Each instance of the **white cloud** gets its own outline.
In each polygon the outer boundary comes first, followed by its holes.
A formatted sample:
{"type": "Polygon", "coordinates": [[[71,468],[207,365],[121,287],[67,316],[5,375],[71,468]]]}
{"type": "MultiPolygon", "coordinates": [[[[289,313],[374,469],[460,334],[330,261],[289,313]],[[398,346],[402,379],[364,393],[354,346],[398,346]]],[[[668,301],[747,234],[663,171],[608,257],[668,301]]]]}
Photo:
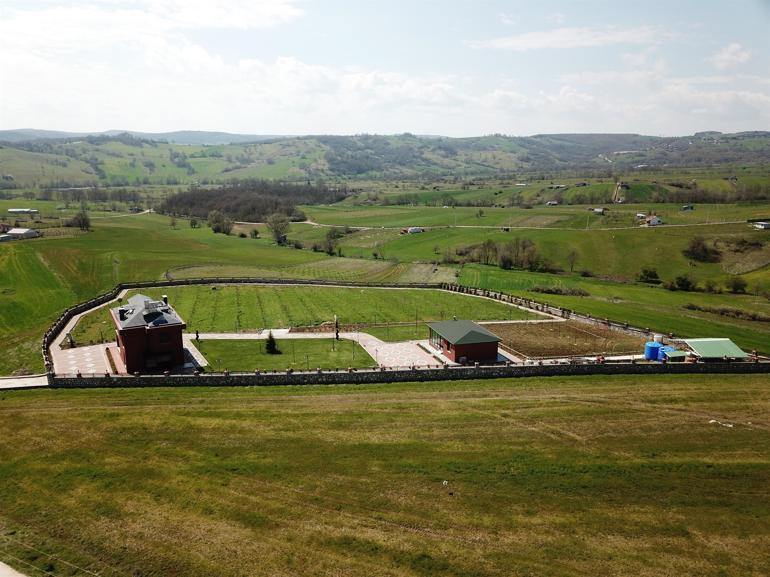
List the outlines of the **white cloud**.
{"type": "Polygon", "coordinates": [[[711,63],[719,70],[725,70],[733,68],[748,61],[751,56],[751,52],[747,49],[743,48],[739,43],[731,43],[720,50],[710,58],[711,63]]]}
{"type": "Polygon", "coordinates": [[[558,12],[546,15],[546,21],[551,24],[560,25],[566,21],[566,17],[563,13],[558,12]]]}
{"type": "Polygon", "coordinates": [[[650,26],[641,26],[632,28],[623,28],[611,27],[600,29],[581,27],[565,27],[549,30],[529,32],[486,40],[473,41],[468,44],[474,48],[500,49],[518,51],[527,51],[545,49],[569,49],[629,44],[650,44],[659,42],[664,39],[672,37],[672,33],[650,26]]]}
{"type": "Polygon", "coordinates": [[[519,18],[516,14],[510,13],[500,13],[499,18],[501,23],[507,26],[515,25],[519,22],[519,18]]]}

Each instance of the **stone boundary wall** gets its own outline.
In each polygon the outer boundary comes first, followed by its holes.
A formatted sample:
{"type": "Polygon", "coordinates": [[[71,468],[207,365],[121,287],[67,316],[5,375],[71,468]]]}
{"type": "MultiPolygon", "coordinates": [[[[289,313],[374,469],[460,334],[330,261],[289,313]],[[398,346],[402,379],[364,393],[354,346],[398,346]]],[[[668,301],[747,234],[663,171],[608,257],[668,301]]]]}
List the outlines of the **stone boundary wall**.
{"type": "Polygon", "coordinates": [[[183,375],[104,376],[98,377],[61,377],[49,375],[50,386],[54,388],[164,387],[215,386],[257,386],[361,384],[507,378],[594,375],[665,375],[688,374],[770,374],[770,362],[748,362],[720,363],[696,363],[640,364],[628,363],[581,365],[522,365],[483,367],[456,367],[436,369],[332,371],[298,372],[268,372],[256,374],[246,373],[183,375]]]}

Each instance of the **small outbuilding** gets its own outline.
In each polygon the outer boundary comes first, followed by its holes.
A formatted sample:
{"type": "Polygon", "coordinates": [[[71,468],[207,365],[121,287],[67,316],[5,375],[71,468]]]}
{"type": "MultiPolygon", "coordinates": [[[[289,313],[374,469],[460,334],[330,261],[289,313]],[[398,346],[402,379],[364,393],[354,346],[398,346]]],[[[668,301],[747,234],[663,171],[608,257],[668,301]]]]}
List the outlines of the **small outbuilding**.
{"type": "Polygon", "coordinates": [[[663,224],[663,223],[662,219],[658,216],[657,215],[653,215],[648,217],[645,219],[645,224],[648,226],[658,226],[663,224]]]}
{"type": "Polygon", "coordinates": [[[37,209],[25,208],[10,208],[9,210],[8,208],[8,213],[13,214],[38,214],[39,211],[37,209]]]}
{"type": "Polygon", "coordinates": [[[8,234],[0,234],[0,242],[5,242],[13,240],[13,237],[8,234]]]}
{"type": "Polygon", "coordinates": [[[767,222],[762,221],[758,222],[754,222],[753,225],[755,229],[760,230],[770,230],[770,222],[767,222]]]}
{"type": "Polygon", "coordinates": [[[36,230],[25,228],[13,228],[8,230],[7,234],[11,236],[12,238],[17,240],[22,239],[35,238],[40,236],[40,232],[36,230]]]}
{"type": "Polygon", "coordinates": [[[428,323],[430,344],[442,354],[454,362],[460,363],[490,361],[496,361],[498,357],[498,344],[501,340],[498,336],[478,324],[468,320],[450,320],[428,323]]]}
{"type": "Polygon", "coordinates": [[[142,294],[136,294],[129,299],[126,304],[111,309],[111,314],[116,327],[116,341],[128,373],[151,371],[170,368],[184,364],[183,332],[186,327],[185,323],[168,303],[168,299],[164,296],[161,301],[155,301],[142,294]]]}
{"type": "Polygon", "coordinates": [[[700,360],[722,360],[726,359],[733,360],[742,360],[750,356],[728,338],[701,338],[699,339],[684,339],[687,345],[700,360]]]}

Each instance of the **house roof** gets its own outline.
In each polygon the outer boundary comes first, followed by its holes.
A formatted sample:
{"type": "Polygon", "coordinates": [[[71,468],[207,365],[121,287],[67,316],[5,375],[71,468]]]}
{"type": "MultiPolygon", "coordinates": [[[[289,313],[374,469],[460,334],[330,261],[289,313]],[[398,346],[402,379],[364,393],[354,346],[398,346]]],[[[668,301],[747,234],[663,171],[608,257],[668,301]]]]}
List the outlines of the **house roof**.
{"type": "Polygon", "coordinates": [[[126,304],[111,309],[115,321],[120,329],[128,329],[142,327],[156,327],[185,324],[183,320],[179,317],[172,307],[162,301],[154,301],[143,294],[137,294],[128,299],[126,304]],[[126,311],[122,321],[120,315],[120,308],[126,311]]]}
{"type": "Polygon", "coordinates": [[[427,324],[431,329],[452,344],[475,344],[493,342],[498,342],[501,340],[498,336],[479,325],[471,321],[465,320],[450,320],[448,321],[432,322],[427,324]]]}
{"type": "Polygon", "coordinates": [[[31,229],[27,228],[13,228],[9,230],[8,229],[8,234],[13,235],[17,235],[29,233],[31,229]]]}
{"type": "Polygon", "coordinates": [[[745,358],[749,356],[728,338],[704,338],[700,339],[686,339],[685,342],[700,358],[745,358]]]}

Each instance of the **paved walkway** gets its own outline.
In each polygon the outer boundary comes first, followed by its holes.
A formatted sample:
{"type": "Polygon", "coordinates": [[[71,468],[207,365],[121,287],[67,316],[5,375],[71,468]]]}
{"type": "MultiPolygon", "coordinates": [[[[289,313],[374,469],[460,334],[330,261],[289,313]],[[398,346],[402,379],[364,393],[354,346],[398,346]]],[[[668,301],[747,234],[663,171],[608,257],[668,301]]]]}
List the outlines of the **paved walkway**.
{"type": "MultiPolygon", "coordinates": [[[[9,377],[0,377],[0,390],[44,387],[48,385],[47,379],[46,375],[33,375],[29,376],[9,377]]],[[[0,577],[3,577],[1,571],[0,573],[0,577]]]]}
{"type": "Polygon", "coordinates": [[[26,577],[25,575],[17,571],[5,564],[0,561],[0,577],[26,577]]]}
{"type": "MultiPolygon", "coordinates": [[[[77,373],[79,369],[82,374],[112,372],[107,357],[106,348],[110,347],[114,349],[116,345],[112,343],[73,348],[69,348],[65,343],[67,335],[73,330],[81,317],[97,309],[109,306],[120,299],[125,297],[127,290],[123,290],[115,299],[73,317],[65,326],[50,346],[50,353],[54,372],[58,374],[69,373],[77,373]]],[[[113,356],[119,372],[126,372],[118,355],[113,356]]]]}

